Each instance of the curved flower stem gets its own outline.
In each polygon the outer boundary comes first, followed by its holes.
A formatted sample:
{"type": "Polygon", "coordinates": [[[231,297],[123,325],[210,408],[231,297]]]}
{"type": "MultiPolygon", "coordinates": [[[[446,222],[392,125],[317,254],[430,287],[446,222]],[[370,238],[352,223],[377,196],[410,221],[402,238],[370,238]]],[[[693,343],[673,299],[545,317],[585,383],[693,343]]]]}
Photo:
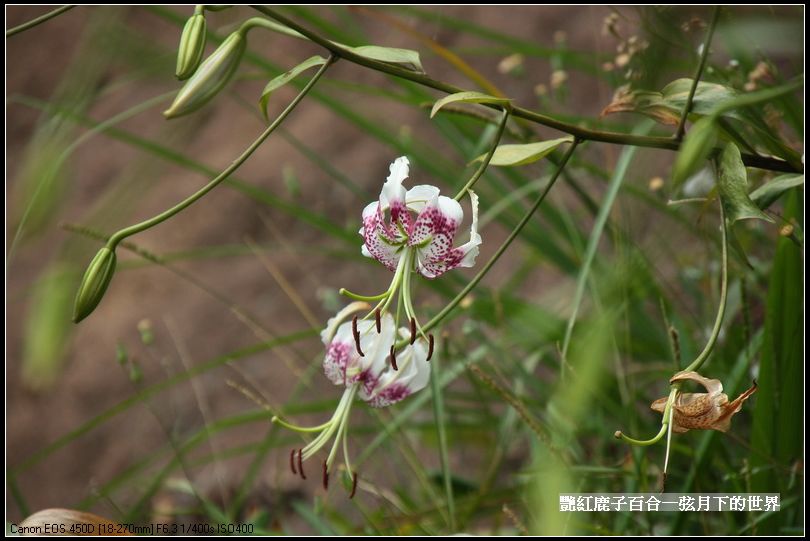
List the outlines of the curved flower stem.
{"type": "Polygon", "coordinates": [[[529,210],[492,257],[476,275],[451,301],[422,328],[424,333],[428,332],[442,321],[466,296],[483,278],[525,226],[543,201],[555,183],[579,144],[581,140],[575,139],[561,160],[554,174],[529,210]]]}
{"type": "MultiPolygon", "coordinates": [[[[332,52],[333,54],[354,64],[414,82],[449,94],[463,92],[467,90],[444,82],[433,79],[422,73],[410,70],[388,63],[364,57],[303,27],[275,10],[266,6],[254,5],[253,9],[281,23],[289,29],[332,52]]],[[[680,149],[680,142],[671,137],[647,136],[616,132],[609,132],[589,129],[578,125],[565,122],[531,110],[519,107],[512,107],[511,115],[567,133],[582,141],[588,140],[616,144],[666,149],[676,151],[680,149]]],[[[773,157],[744,154],[742,158],[745,165],[774,171],[795,172],[803,172],[803,170],[786,161],[773,157]]],[[[482,104],[487,107],[501,109],[498,105],[482,104]]]]}
{"type": "Polygon", "coordinates": [[[684,135],[686,120],[691,109],[694,96],[701,77],[707,62],[711,41],[719,18],[720,6],[715,6],[710,24],[705,41],[703,43],[700,60],[695,72],[689,94],[674,137],[675,141],[681,141],[684,135]]]}
{"type": "Polygon", "coordinates": [[[30,29],[74,8],[76,5],[64,5],[57,8],[38,17],[10,29],[5,32],[6,38],[30,29]]]}
{"type": "Polygon", "coordinates": [[[223,171],[202,188],[182,202],[152,218],[120,230],[110,237],[107,247],[114,251],[116,247],[123,239],[155,226],[177,214],[201,198],[236,171],[286,118],[302,100],[335,60],[335,56],[331,55],[327,61],[318,71],[290,104],[285,109],[246,150],[223,171]]]}
{"type": "Polygon", "coordinates": [[[722,201],[720,201],[721,233],[721,282],[720,301],[717,314],[711,334],[704,348],[694,361],[687,366],[683,371],[695,371],[699,370],[714,348],[723,322],[727,302],[728,284],[728,236],[726,219],[722,201]]]}
{"type": "Polygon", "coordinates": [[[487,168],[493,156],[499,145],[500,140],[503,134],[510,114],[510,110],[507,106],[503,111],[494,140],[493,140],[491,148],[487,154],[479,167],[470,179],[465,185],[457,194],[454,198],[457,202],[470,190],[483,174],[487,168]]]}
{"type": "MultiPolygon", "coordinates": [[[[703,350],[683,371],[687,372],[699,370],[702,365],[711,353],[716,343],[723,321],[727,302],[728,282],[728,237],[725,213],[722,201],[720,201],[721,235],[721,284],[720,301],[714,325],[710,336],[703,350]]],[[[681,382],[671,384],[671,389],[662,418],[662,427],[658,434],[649,440],[637,440],[625,435],[619,431],[615,432],[616,437],[628,443],[636,445],[651,445],[658,442],[667,431],[667,427],[675,413],[670,411],[681,388],[681,382]]]]}

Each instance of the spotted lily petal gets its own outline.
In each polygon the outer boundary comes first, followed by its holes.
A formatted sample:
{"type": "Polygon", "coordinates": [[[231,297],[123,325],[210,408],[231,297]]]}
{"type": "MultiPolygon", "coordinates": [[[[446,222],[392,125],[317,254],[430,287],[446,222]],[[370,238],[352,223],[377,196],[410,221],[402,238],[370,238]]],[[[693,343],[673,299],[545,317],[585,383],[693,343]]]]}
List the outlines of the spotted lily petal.
{"type": "Polygon", "coordinates": [[[376,333],[376,324],[374,320],[367,320],[359,321],[357,325],[360,336],[360,346],[365,355],[361,357],[357,351],[351,322],[345,322],[340,325],[328,345],[323,364],[325,374],[330,381],[337,385],[349,385],[363,379],[363,375],[372,367],[384,362],[394,341],[395,327],[393,318],[387,313],[381,320],[381,333],[376,333]]]}
{"type": "Polygon", "coordinates": [[[482,241],[478,231],[478,196],[471,191],[472,223],[469,241],[456,248],[452,247],[456,233],[463,220],[463,210],[456,200],[441,195],[438,187],[427,185],[418,185],[406,191],[402,184],[409,174],[408,159],[400,156],[390,167],[390,173],[384,185],[378,202],[369,204],[363,211],[363,226],[360,231],[364,238],[362,253],[381,262],[390,270],[394,271],[405,249],[415,250],[414,269],[426,278],[436,278],[447,271],[460,266],[467,267],[474,265],[482,241]],[[386,221],[386,212],[391,217],[386,221]],[[415,219],[410,213],[416,213],[415,219]]]}
{"type": "MultiPolygon", "coordinates": [[[[377,408],[386,407],[400,401],[425,387],[429,381],[430,373],[430,364],[427,360],[428,346],[426,340],[419,338],[413,345],[409,345],[397,353],[397,370],[388,362],[378,364],[368,371],[358,394],[361,399],[368,402],[370,406],[377,408]]],[[[400,338],[405,338],[409,336],[409,329],[400,328],[400,338]]]]}

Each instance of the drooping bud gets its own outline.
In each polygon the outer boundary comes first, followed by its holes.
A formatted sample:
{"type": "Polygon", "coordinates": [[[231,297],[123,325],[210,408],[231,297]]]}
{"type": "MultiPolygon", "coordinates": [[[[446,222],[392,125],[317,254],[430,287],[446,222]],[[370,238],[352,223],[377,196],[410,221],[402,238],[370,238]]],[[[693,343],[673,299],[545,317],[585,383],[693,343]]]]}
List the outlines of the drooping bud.
{"type": "Polygon", "coordinates": [[[105,246],[98,252],[89,265],[84,275],[75,299],[73,317],[74,323],[78,323],[90,314],[96,307],[103,297],[115,271],[116,263],[116,257],[114,251],[105,246]]]}
{"type": "Polygon", "coordinates": [[[238,67],[246,47],[246,37],[243,32],[237,31],[227,37],[221,44],[199,67],[191,78],[187,80],[169,109],[162,114],[169,119],[191,113],[204,105],[223,89],[238,67]]]}
{"type": "Polygon", "coordinates": [[[201,63],[206,41],[206,23],[205,16],[200,12],[193,15],[186,23],[183,30],[178,51],[176,70],[176,76],[179,80],[183,80],[187,79],[193,75],[201,63]]]}

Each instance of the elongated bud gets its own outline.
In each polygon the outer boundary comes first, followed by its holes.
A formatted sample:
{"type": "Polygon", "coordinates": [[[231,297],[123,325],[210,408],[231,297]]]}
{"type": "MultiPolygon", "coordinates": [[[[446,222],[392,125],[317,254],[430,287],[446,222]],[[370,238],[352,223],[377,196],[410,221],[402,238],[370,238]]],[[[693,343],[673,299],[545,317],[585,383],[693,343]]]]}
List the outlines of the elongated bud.
{"type": "Polygon", "coordinates": [[[186,23],[183,30],[178,51],[176,71],[176,75],[179,80],[183,80],[187,79],[193,75],[201,63],[206,41],[206,23],[205,16],[201,13],[195,13],[186,23]]]}
{"type": "Polygon", "coordinates": [[[204,105],[223,89],[238,67],[246,47],[246,36],[241,32],[237,31],[228,36],[222,43],[199,67],[191,78],[187,80],[169,109],[162,114],[169,119],[191,113],[204,105]]]}
{"type": "Polygon", "coordinates": [[[89,265],[84,275],[75,299],[73,317],[74,323],[78,323],[90,314],[100,302],[114,274],[116,265],[116,257],[114,251],[105,246],[98,252],[89,265]]]}

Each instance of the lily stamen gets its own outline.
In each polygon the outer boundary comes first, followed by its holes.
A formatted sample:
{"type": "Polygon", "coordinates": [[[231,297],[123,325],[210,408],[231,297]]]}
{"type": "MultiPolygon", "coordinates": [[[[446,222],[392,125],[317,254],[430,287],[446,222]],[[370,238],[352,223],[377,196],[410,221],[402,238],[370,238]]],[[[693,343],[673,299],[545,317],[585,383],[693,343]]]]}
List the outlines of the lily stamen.
{"type": "Polygon", "coordinates": [[[381,313],[379,309],[379,308],[375,310],[375,314],[376,332],[379,334],[381,331],[381,313]]]}
{"type": "Polygon", "coordinates": [[[396,361],[395,349],[395,345],[392,345],[390,349],[390,360],[391,364],[394,369],[394,370],[398,370],[397,364],[396,361]]]}
{"type": "Polygon", "coordinates": [[[434,349],[434,338],[433,334],[429,334],[428,337],[428,352],[427,356],[426,361],[430,361],[432,357],[434,349]]]}
{"type": "Polygon", "coordinates": [[[410,343],[412,346],[415,342],[416,338],[416,321],[415,317],[411,317],[410,322],[410,343]]]}
{"type": "Polygon", "coordinates": [[[354,315],[352,322],[352,331],[355,343],[356,349],[358,354],[363,358],[364,354],[361,348],[360,339],[360,333],[357,325],[358,319],[358,315],[354,315]]]}
{"type": "Polygon", "coordinates": [[[303,480],[306,480],[306,476],[304,472],[303,465],[303,450],[299,448],[298,455],[298,459],[297,464],[300,475],[303,480]]]}
{"type": "Polygon", "coordinates": [[[291,470],[294,475],[297,475],[298,472],[297,472],[295,464],[295,455],[296,451],[295,449],[291,449],[290,454],[290,466],[291,470]]]}
{"type": "Polygon", "coordinates": [[[355,496],[357,485],[358,480],[358,476],[356,472],[351,472],[352,474],[352,486],[349,498],[351,499],[355,496]]]}

